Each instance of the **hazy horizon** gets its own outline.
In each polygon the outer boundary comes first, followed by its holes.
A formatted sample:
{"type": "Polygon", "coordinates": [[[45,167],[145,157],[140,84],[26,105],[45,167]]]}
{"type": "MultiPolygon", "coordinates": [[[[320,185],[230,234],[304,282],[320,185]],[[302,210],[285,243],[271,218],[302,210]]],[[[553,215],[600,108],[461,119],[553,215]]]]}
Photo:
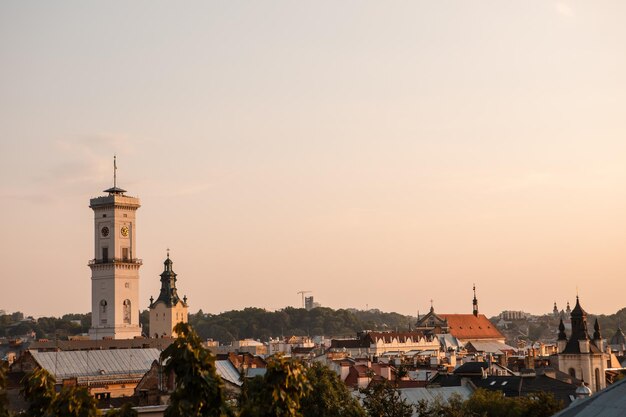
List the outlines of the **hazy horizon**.
{"type": "Polygon", "coordinates": [[[433,298],[436,312],[471,313],[472,285],[476,284],[480,310],[489,317],[508,309],[540,314],[575,303],[576,292],[589,313],[610,314],[626,306],[626,216],[626,3],[619,1],[450,2],[439,2],[201,2],[171,3],[152,1],[91,3],[6,1],[0,4],[0,189],[3,273],[0,309],[41,316],[90,311],[90,260],[93,256],[93,215],[88,200],[112,185],[112,158],[117,153],[118,185],[142,200],[137,215],[137,257],[142,258],[140,298],[142,311],[160,288],[159,275],[169,246],[180,294],[189,296],[190,311],[219,312],[251,306],[271,309],[301,305],[300,290],[310,290],[316,301],[331,308],[372,308],[409,315],[427,311],[433,298]]]}

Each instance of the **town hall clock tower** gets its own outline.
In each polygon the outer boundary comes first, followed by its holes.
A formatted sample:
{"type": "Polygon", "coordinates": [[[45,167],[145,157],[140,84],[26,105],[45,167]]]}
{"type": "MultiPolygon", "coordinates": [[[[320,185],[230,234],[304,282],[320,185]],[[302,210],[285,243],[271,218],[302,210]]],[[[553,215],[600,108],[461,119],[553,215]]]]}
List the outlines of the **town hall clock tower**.
{"type": "Polygon", "coordinates": [[[139,286],[139,269],[142,263],[136,256],[136,227],[135,214],[140,205],[139,199],[125,195],[126,191],[117,187],[115,173],[113,187],[104,191],[107,195],[90,199],[90,207],[94,212],[94,258],[88,262],[91,269],[92,291],[92,322],[89,334],[91,339],[129,339],[141,335],[141,328],[139,324],[138,300],[139,286]]]}

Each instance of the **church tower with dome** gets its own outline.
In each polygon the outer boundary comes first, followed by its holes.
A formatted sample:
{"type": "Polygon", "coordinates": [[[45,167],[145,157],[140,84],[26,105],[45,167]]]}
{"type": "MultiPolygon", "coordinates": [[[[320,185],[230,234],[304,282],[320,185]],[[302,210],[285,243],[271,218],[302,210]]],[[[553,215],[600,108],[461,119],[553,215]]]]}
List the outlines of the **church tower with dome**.
{"type": "Polygon", "coordinates": [[[188,310],[187,297],[185,296],[181,299],[178,294],[176,286],[177,276],[172,267],[173,263],[170,258],[168,249],[167,257],[164,263],[164,270],[160,276],[161,288],[158,298],[155,301],[153,297],[150,298],[149,313],[149,326],[150,336],[155,338],[164,337],[176,337],[177,335],[173,329],[177,323],[188,321],[188,310]]]}

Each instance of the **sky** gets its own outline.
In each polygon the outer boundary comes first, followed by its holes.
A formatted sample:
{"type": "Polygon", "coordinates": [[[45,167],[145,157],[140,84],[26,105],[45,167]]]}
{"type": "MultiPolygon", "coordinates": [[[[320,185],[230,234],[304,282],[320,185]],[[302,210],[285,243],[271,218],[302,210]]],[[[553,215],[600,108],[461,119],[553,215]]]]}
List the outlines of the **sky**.
{"type": "Polygon", "coordinates": [[[150,2],[4,1],[0,5],[0,253],[2,264],[0,309],[41,316],[90,311],[90,271],[86,264],[93,256],[93,214],[88,201],[112,185],[112,155],[117,154],[118,185],[142,200],[137,217],[137,256],[142,258],[140,300],[158,295],[166,248],[170,248],[180,294],[189,296],[190,311],[215,313],[252,306],[270,310],[302,305],[298,291],[309,290],[317,302],[332,308],[375,308],[407,314],[428,311],[431,299],[439,313],[471,313],[472,285],[476,284],[480,311],[490,316],[509,309],[541,314],[574,302],[577,292],[586,311],[610,314],[626,306],[626,57],[626,1],[370,1],[150,2]]]}

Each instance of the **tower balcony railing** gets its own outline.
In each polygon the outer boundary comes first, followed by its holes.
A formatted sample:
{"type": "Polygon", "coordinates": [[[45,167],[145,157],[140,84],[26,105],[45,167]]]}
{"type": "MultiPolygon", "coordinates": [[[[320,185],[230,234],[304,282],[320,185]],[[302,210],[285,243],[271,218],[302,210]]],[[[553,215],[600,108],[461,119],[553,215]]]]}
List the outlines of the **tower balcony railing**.
{"type": "Polygon", "coordinates": [[[136,258],[109,258],[107,259],[95,259],[89,260],[88,265],[109,264],[131,264],[142,265],[142,259],[136,258]]]}

